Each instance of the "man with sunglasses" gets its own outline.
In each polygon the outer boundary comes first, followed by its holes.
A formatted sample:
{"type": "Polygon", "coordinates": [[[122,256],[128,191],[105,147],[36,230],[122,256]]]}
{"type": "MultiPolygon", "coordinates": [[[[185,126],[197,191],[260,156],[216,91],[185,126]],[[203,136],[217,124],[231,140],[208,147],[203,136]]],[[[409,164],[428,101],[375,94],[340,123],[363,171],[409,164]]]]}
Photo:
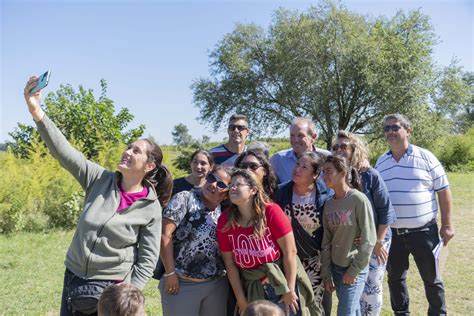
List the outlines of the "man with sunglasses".
{"type": "Polygon", "coordinates": [[[455,231],[451,220],[452,204],[452,197],[446,173],[437,158],[429,151],[409,143],[409,138],[412,132],[411,124],[407,117],[401,114],[391,114],[384,117],[384,134],[390,147],[389,151],[379,157],[375,168],[379,171],[387,186],[397,219],[392,225],[392,242],[387,264],[388,278],[392,309],[396,315],[409,315],[409,298],[406,280],[406,276],[409,264],[408,257],[412,254],[424,284],[426,296],[429,304],[428,315],[446,315],[445,293],[443,284],[436,272],[436,260],[432,251],[440,241],[440,235],[445,246],[454,235],[455,231]],[[441,213],[441,227],[439,231],[437,222],[438,204],[435,197],[437,195],[441,213]]]}
{"type": "Polygon", "coordinates": [[[283,150],[276,153],[270,159],[271,164],[278,178],[278,182],[281,183],[286,182],[292,179],[292,172],[296,164],[297,159],[304,153],[308,151],[312,151],[319,155],[322,158],[327,156],[331,153],[326,150],[318,148],[314,145],[317,139],[317,134],[315,125],[311,118],[305,117],[296,117],[290,127],[290,143],[292,147],[291,149],[283,150]]]}
{"type": "Polygon", "coordinates": [[[227,143],[218,146],[210,149],[209,151],[212,155],[214,159],[215,164],[220,165],[224,167],[229,168],[233,167],[235,161],[240,154],[247,149],[245,143],[250,131],[247,116],[239,114],[234,114],[229,118],[228,133],[229,139],[227,143]]]}

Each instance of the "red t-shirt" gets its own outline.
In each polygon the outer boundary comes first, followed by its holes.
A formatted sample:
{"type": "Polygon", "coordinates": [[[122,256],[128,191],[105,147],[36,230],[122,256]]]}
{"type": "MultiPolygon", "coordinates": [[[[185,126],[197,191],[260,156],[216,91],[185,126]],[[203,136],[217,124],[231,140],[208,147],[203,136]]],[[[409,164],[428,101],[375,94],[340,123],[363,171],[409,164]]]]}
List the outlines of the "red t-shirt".
{"type": "Polygon", "coordinates": [[[253,269],[263,264],[273,262],[277,260],[281,257],[281,250],[276,240],[292,231],[291,224],[288,218],[277,204],[271,203],[266,204],[265,213],[267,224],[264,231],[263,238],[259,239],[253,232],[253,227],[243,227],[237,226],[233,228],[223,231],[228,219],[228,212],[222,213],[218,220],[217,229],[217,238],[220,250],[223,252],[228,252],[232,251],[235,264],[240,268],[249,269],[253,269]]]}

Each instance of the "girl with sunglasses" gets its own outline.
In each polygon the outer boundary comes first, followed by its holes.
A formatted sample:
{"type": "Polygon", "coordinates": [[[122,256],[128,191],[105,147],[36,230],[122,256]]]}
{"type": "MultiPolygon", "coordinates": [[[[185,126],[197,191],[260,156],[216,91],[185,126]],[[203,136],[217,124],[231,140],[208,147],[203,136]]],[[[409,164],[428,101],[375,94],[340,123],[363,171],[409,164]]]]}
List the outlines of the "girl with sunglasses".
{"type": "Polygon", "coordinates": [[[269,200],[274,200],[277,189],[277,180],[274,172],[267,158],[262,150],[258,149],[248,149],[238,156],[235,162],[235,168],[245,169],[253,173],[260,182],[262,183],[265,194],[271,199],[269,200]]]}
{"type": "Polygon", "coordinates": [[[203,149],[198,149],[192,153],[191,157],[190,168],[191,172],[188,176],[175,179],[173,182],[173,190],[172,194],[173,196],[177,193],[184,191],[189,191],[196,187],[202,187],[206,182],[206,177],[209,172],[214,166],[214,160],[211,154],[207,150],[203,149]]]}
{"type": "Polygon", "coordinates": [[[348,315],[361,315],[359,301],[364,288],[368,270],[369,259],[376,241],[376,232],[370,203],[366,196],[360,191],[360,184],[357,172],[351,168],[345,158],[338,156],[328,156],[323,166],[324,179],[328,187],[334,190],[334,196],[325,203],[323,214],[323,220],[324,232],[322,246],[322,276],[326,290],[331,292],[335,289],[339,301],[337,311],[337,316],[348,315]],[[355,238],[360,238],[358,244],[354,243],[355,238]]]}
{"type": "Polygon", "coordinates": [[[371,167],[368,161],[368,152],[366,144],[358,137],[352,133],[345,131],[339,131],[332,149],[334,154],[340,155],[348,160],[353,168],[357,170],[361,177],[362,191],[370,201],[372,208],[374,221],[377,231],[377,240],[370,259],[368,276],[361,299],[361,310],[363,315],[379,315],[382,309],[383,291],[382,285],[391,242],[391,231],[388,226],[396,220],[395,212],[389,198],[389,192],[381,176],[375,169],[371,167]]]}
{"type": "Polygon", "coordinates": [[[321,256],[320,252],[323,235],[323,227],[322,223],[323,209],[325,203],[333,194],[319,177],[322,166],[322,161],[319,155],[313,152],[306,152],[298,159],[292,173],[292,180],[279,185],[279,188],[276,201],[282,208],[291,221],[298,251],[298,255],[311,282],[317,306],[321,309],[323,304],[326,314],[330,314],[331,301],[329,296],[324,296],[330,299],[323,303],[324,285],[321,278],[321,256]]]}
{"type": "Polygon", "coordinates": [[[161,245],[161,257],[165,270],[159,284],[164,316],[185,315],[213,315],[218,316],[225,315],[228,290],[228,282],[226,277],[222,260],[219,253],[216,235],[217,220],[221,213],[221,202],[228,197],[228,188],[230,181],[230,176],[224,167],[215,166],[206,178],[206,184],[201,188],[195,188],[190,191],[183,191],[173,196],[168,206],[163,213],[163,225],[161,245]]]}
{"type": "Polygon", "coordinates": [[[244,311],[248,303],[260,299],[266,299],[278,304],[288,315],[314,315],[316,311],[313,292],[308,278],[296,254],[296,248],[291,226],[288,218],[277,204],[269,203],[260,182],[256,178],[254,174],[246,170],[237,169],[232,176],[229,196],[232,203],[228,211],[223,213],[218,221],[217,234],[219,245],[231,285],[237,299],[238,309],[240,313],[244,311]]]}

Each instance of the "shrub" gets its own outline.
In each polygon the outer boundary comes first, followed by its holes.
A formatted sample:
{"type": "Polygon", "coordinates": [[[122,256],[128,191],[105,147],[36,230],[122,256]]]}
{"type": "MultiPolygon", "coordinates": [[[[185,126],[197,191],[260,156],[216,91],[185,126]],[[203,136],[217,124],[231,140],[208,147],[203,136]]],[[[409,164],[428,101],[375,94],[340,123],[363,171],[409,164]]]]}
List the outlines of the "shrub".
{"type": "Polygon", "coordinates": [[[433,144],[432,150],[447,171],[458,172],[474,171],[474,127],[472,127],[464,134],[448,135],[442,138],[437,139],[433,144]]]}

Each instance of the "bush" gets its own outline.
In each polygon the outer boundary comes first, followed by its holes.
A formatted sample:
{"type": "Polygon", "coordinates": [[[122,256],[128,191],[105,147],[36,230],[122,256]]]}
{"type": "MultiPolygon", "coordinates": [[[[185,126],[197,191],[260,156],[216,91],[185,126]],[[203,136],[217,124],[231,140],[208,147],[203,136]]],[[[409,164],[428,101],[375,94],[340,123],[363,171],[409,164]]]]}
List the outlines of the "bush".
{"type": "Polygon", "coordinates": [[[18,158],[10,151],[5,152],[0,155],[0,163],[2,167],[0,171],[0,208],[0,233],[10,233],[18,231],[39,231],[54,227],[71,227],[77,220],[77,216],[71,217],[66,215],[71,212],[68,207],[72,195],[82,191],[74,178],[60,166],[58,162],[50,155],[45,147],[36,140],[33,142],[27,158],[18,158]],[[59,225],[57,219],[61,219],[59,225]]]}
{"type": "Polygon", "coordinates": [[[432,150],[447,171],[456,172],[465,172],[474,171],[474,127],[472,127],[464,134],[449,135],[445,137],[437,139],[433,144],[432,150]]]}

